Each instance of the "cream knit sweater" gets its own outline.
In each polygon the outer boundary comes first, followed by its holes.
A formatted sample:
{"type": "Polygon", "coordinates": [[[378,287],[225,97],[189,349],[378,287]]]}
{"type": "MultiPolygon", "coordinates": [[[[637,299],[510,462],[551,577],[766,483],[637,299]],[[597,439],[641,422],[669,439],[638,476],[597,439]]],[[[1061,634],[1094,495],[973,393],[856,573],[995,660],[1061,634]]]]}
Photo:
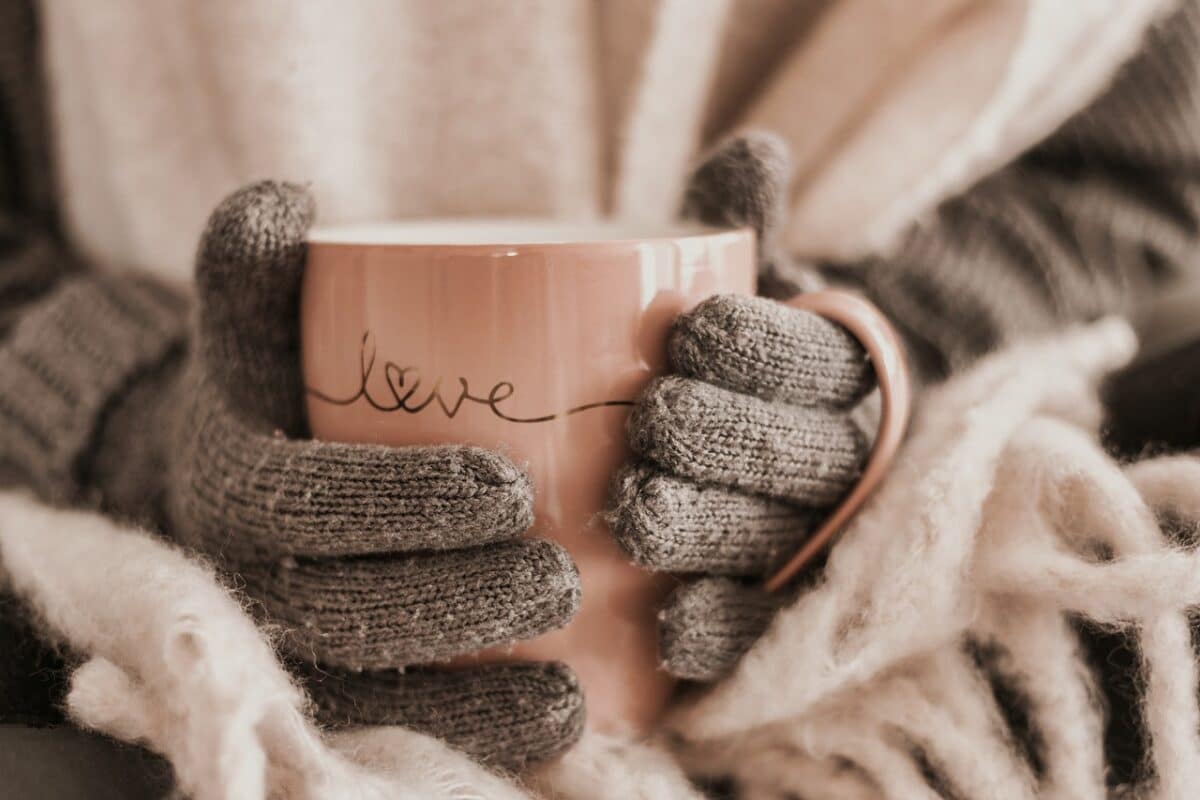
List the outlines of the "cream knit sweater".
{"type": "Polygon", "coordinates": [[[223,195],[250,181],[267,177],[312,183],[323,222],[430,215],[619,215],[666,219],[674,213],[685,172],[698,148],[741,127],[768,127],[787,137],[797,158],[790,243],[795,251],[824,255],[878,250],[922,211],[1041,138],[1100,89],[1116,64],[1132,51],[1161,0],[1092,0],[1064,5],[1036,0],[929,0],[915,5],[903,0],[498,0],[310,0],[205,0],[41,0],[62,190],[70,232],[83,253],[99,265],[134,266],[181,280],[189,275],[193,247],[207,213],[223,195]]]}

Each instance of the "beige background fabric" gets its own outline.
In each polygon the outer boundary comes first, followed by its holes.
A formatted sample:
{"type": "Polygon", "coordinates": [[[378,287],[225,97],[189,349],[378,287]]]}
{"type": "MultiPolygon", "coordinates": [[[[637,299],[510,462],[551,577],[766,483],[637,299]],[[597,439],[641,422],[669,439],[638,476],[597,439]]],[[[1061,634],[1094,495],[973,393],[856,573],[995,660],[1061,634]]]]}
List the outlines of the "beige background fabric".
{"type": "MultiPolygon", "coordinates": [[[[872,215],[914,216],[920,204],[894,202],[931,160],[951,153],[1004,77],[1055,75],[1056,40],[1101,24],[1112,0],[1088,0],[1079,14],[1036,27],[1038,0],[1000,0],[979,4],[940,0],[916,14],[894,0],[517,0],[290,2],[283,0],[109,0],[42,0],[62,187],[69,231],[84,254],[109,267],[134,266],[185,281],[202,220],[220,198],[245,182],[268,177],[311,183],[324,222],[416,216],[473,215],[594,216],[608,212],[653,219],[672,216],[687,168],[700,148],[743,126],[767,126],[781,131],[799,153],[796,209],[789,243],[799,252],[834,254],[863,243],[872,215]],[[1010,62],[1023,39],[1047,29],[1029,76],[1010,62]],[[937,100],[937,122],[920,98],[937,100]]],[[[972,143],[992,157],[969,162],[994,167],[1006,150],[990,129],[972,143]]],[[[1083,89],[1059,110],[1060,119],[1087,99],[1083,89]]],[[[1121,54],[1113,49],[1095,72],[1105,74],[1121,54]]],[[[1124,6],[1152,9],[1161,0],[1142,0],[1124,6]]],[[[938,181],[965,179],[962,168],[938,181]]]]}

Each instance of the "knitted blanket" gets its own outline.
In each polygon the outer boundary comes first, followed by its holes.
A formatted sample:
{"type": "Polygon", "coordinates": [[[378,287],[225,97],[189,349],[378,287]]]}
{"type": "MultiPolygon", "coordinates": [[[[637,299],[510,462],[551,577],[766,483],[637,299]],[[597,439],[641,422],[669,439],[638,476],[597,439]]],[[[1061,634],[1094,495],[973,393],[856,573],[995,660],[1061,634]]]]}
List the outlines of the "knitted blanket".
{"type": "Polygon", "coordinates": [[[821,578],[784,611],[727,681],[675,708],[654,741],[634,743],[589,734],[563,758],[528,776],[495,776],[431,739],[393,727],[324,734],[308,718],[303,697],[274,658],[270,643],[208,569],[148,536],[91,515],[47,510],[19,493],[0,495],[0,551],[14,589],[36,609],[48,629],[91,659],[75,671],[67,707],[78,724],[144,744],[170,759],[182,791],[195,798],[422,797],[698,798],[685,775],[732,782],[746,798],[1104,797],[1103,707],[1073,620],[1080,618],[1139,629],[1146,681],[1142,711],[1151,744],[1140,795],[1184,798],[1200,781],[1200,712],[1187,612],[1200,598],[1200,554],[1176,546],[1160,528],[1156,512],[1193,520],[1200,515],[1200,460],[1176,456],[1120,466],[1096,444],[1097,380],[1131,358],[1135,340],[1125,323],[1111,320],[992,355],[926,397],[894,472],[836,545],[821,578]]]}

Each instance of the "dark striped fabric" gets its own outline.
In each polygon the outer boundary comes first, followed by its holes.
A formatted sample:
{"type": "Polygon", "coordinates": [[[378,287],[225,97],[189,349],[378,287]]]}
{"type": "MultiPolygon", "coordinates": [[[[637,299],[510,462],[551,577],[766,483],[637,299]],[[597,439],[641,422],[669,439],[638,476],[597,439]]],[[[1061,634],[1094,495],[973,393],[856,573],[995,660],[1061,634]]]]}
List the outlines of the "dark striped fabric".
{"type": "Polygon", "coordinates": [[[825,267],[833,280],[856,283],[898,323],[924,376],[930,380],[945,377],[987,351],[1009,342],[1110,313],[1132,312],[1200,267],[1195,250],[1200,222],[1200,5],[1190,1],[1151,31],[1142,53],[1125,67],[1100,99],[1015,163],[943,205],[888,258],[825,267]]]}

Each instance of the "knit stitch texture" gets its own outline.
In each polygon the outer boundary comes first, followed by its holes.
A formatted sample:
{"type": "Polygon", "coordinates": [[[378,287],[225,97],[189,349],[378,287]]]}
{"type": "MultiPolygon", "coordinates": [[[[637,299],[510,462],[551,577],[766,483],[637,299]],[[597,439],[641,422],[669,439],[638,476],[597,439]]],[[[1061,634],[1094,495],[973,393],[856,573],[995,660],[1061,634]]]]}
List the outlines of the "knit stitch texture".
{"type": "MultiPolygon", "coordinates": [[[[218,562],[265,622],[283,631],[277,641],[298,659],[319,663],[334,679],[310,682],[315,694],[327,687],[345,697],[339,671],[362,693],[376,677],[382,685],[365,717],[428,726],[478,757],[509,766],[556,753],[580,734],[583,716],[579,689],[565,666],[520,671],[456,672],[434,678],[402,668],[451,658],[553,630],[571,618],[580,600],[579,576],[565,551],[548,541],[518,539],[532,522],[532,490],[527,476],[500,455],[470,447],[393,448],[320,442],[283,435],[303,433],[297,307],[306,233],[314,208],[304,189],[266,182],[235,193],[215,211],[199,248],[197,278],[200,296],[195,335],[185,348],[187,303],[155,283],[125,276],[70,279],[27,310],[0,352],[0,453],[42,497],[60,502],[96,503],[111,513],[152,527],[218,562]],[[527,709],[508,723],[471,729],[467,719],[495,722],[514,701],[527,709]]],[[[318,703],[345,723],[351,705],[318,703]]]]}
{"type": "MultiPolygon", "coordinates": [[[[1173,284],[1196,274],[1194,253],[1200,244],[1200,91],[1200,4],[1190,1],[1149,29],[1142,52],[1119,71],[1108,91],[1027,155],[945,204],[915,228],[895,252],[853,264],[822,265],[825,278],[855,285],[884,311],[900,331],[919,382],[927,386],[965,369],[993,350],[1109,313],[1131,313],[1173,284]]],[[[727,550],[711,543],[713,532],[730,532],[738,543],[785,519],[779,502],[795,507],[794,543],[802,542],[820,508],[834,502],[854,478],[864,446],[843,408],[865,389],[853,347],[838,343],[834,326],[765,301],[724,298],[700,307],[677,324],[672,350],[676,374],[654,384],[635,413],[630,442],[648,463],[620,477],[614,497],[613,525],[624,547],[641,562],[685,563],[688,573],[731,574],[727,550]],[[802,334],[808,340],[801,349],[784,345],[802,334]],[[727,509],[737,508],[743,520],[731,526],[727,509]]],[[[712,156],[725,172],[726,195],[711,187],[693,205],[706,221],[746,223],[761,231],[775,260],[764,262],[760,289],[776,292],[806,281],[804,268],[778,255],[772,227],[785,174],[777,140],[764,136],[712,156]],[[757,164],[741,174],[760,177],[759,183],[731,179],[731,163],[757,164]]],[[[725,675],[765,623],[762,612],[747,612],[741,629],[732,620],[765,602],[751,581],[729,579],[721,592],[690,596],[683,589],[669,600],[664,619],[722,619],[703,636],[663,630],[664,663],[686,663],[689,674],[725,675]],[[684,598],[732,604],[677,612],[673,606],[684,598]],[[713,655],[707,667],[697,667],[706,646],[713,655]]],[[[821,572],[818,565],[799,581],[810,581],[821,572]]],[[[1121,646],[1101,637],[1096,648],[1121,646]]]]}
{"type": "MultiPolygon", "coordinates": [[[[1034,456],[1013,459],[998,485],[1018,487],[994,496],[1013,500],[1010,508],[1023,507],[1046,486],[1068,497],[1079,491],[1102,512],[1092,520],[1108,539],[1078,549],[1082,565],[1057,558],[1089,537],[1074,513],[1047,514],[1050,525],[1024,518],[990,526],[981,541],[1015,546],[1018,557],[1002,558],[985,547],[979,563],[1001,565],[994,571],[974,570],[977,564],[946,571],[946,552],[938,546],[959,547],[951,555],[971,550],[961,539],[962,531],[974,531],[971,504],[946,486],[962,470],[956,490],[979,488],[969,457],[921,462],[930,472],[895,492],[927,491],[947,504],[928,510],[934,525],[898,536],[894,526],[873,527],[857,546],[847,537],[841,563],[834,559],[812,597],[836,596],[837,601],[803,623],[789,623],[783,617],[748,659],[737,659],[754,641],[766,618],[741,591],[703,590],[708,580],[682,588],[665,615],[664,641],[671,644],[666,653],[667,664],[698,677],[734,673],[734,685],[754,691],[718,690],[706,710],[684,718],[695,726],[681,725],[683,731],[708,742],[721,737],[721,725],[742,726],[735,735],[742,736],[759,722],[770,727],[785,714],[797,714],[802,723],[771,745],[750,735],[693,761],[699,772],[733,772],[752,794],[769,797],[802,785],[813,794],[840,792],[842,796],[873,796],[882,784],[908,796],[930,796],[930,773],[942,791],[967,795],[1029,796],[1036,785],[1040,793],[1083,796],[1101,793],[1105,756],[1097,745],[1105,722],[1090,699],[1106,687],[1102,679],[1094,690],[1078,652],[1089,647],[1086,640],[1077,648],[1069,618],[1087,614],[1098,625],[1113,627],[1140,620],[1133,633],[1145,655],[1144,685],[1147,700],[1137,713],[1151,743],[1142,748],[1152,769],[1129,780],[1129,770],[1108,772],[1114,783],[1143,782],[1166,796],[1184,796],[1195,781],[1194,661],[1185,648],[1186,624],[1180,625],[1181,607],[1192,604],[1187,576],[1196,570],[1169,547],[1163,552],[1161,533],[1148,526],[1145,509],[1173,505],[1190,510],[1186,487],[1195,480],[1182,463],[1160,462],[1145,468],[1157,483],[1130,468],[1128,478],[1140,500],[1113,474],[1114,467],[1079,441],[1082,435],[1040,418],[1016,442],[1034,456]],[[1005,727],[1025,730],[1029,725],[995,724],[1007,711],[993,705],[998,686],[1033,703],[1041,745],[1030,745],[1024,733],[1014,737],[1025,745],[1011,749],[1005,727]],[[1055,545],[1026,558],[1028,542],[1005,533],[1022,529],[1035,531],[1055,545]],[[980,594],[954,594],[956,584],[946,585],[947,577],[968,575],[979,580],[980,594]],[[978,615],[979,627],[963,637],[955,615],[964,610],[978,615]],[[976,673],[1001,671],[1015,663],[1007,681],[992,681],[976,673]],[[1046,473],[1047,463],[1088,466],[1056,475],[1046,473]],[[724,609],[748,608],[739,624],[728,624],[724,609]],[[1041,685],[1066,688],[1056,697],[1037,693],[1041,685]],[[807,649],[801,653],[781,646],[798,641],[807,649]],[[947,606],[953,609],[952,624],[944,627],[947,606]],[[823,752],[809,746],[814,740],[828,745],[823,752]],[[881,650],[863,650],[878,637],[881,650]],[[1113,518],[1123,523],[1126,534],[1111,525],[1113,518]],[[1033,610],[1014,600],[1032,599],[1033,610]],[[920,571],[921,559],[930,559],[929,569],[920,571]],[[1041,615],[1047,597],[1052,614],[1041,615]],[[1048,478],[1043,487],[1029,476],[1048,478]],[[1004,600],[992,609],[993,594],[1004,600]],[[1113,561],[1113,569],[1092,569],[1113,561]]],[[[897,253],[839,271],[870,294],[902,327],[916,364],[926,377],[938,377],[961,370],[985,352],[1072,320],[1091,319],[1111,309],[1123,309],[1191,268],[1196,238],[1196,56],[1199,51],[1196,6],[1188,2],[1182,11],[1153,32],[1142,56],[1125,70],[1105,97],[1028,156],[940,209],[936,217],[920,227],[897,253]]],[[[243,491],[250,493],[253,508],[275,500],[251,468],[256,447],[265,453],[274,441],[279,462],[285,464],[304,449],[296,440],[276,439],[274,430],[289,431],[297,419],[283,400],[273,407],[272,392],[285,399],[296,384],[265,361],[266,370],[247,358],[248,368],[230,378],[202,369],[191,373],[169,358],[144,377],[156,381],[129,388],[121,408],[106,409],[100,439],[124,443],[125,450],[102,447],[93,463],[129,464],[122,487],[137,486],[137,476],[171,475],[174,486],[211,493],[213,516],[185,532],[207,552],[219,556],[250,541],[252,553],[233,553],[235,562],[244,558],[260,577],[247,593],[268,596],[282,580],[280,568],[305,567],[333,556],[348,562],[337,567],[352,572],[392,555],[390,546],[373,557],[368,534],[342,552],[336,542],[279,543],[291,526],[313,509],[303,488],[293,487],[284,492],[301,509],[284,526],[250,513],[246,528],[255,535],[242,539],[236,526],[218,527],[217,521],[241,520],[243,491]],[[162,387],[187,386],[175,399],[190,401],[208,391],[225,401],[209,413],[242,421],[228,427],[229,438],[252,445],[229,462],[231,474],[216,470],[201,479],[202,470],[181,481],[168,465],[190,457],[175,447],[143,458],[133,453],[139,434],[178,424],[156,404],[141,405],[162,387]],[[279,419],[246,406],[261,395],[279,419]],[[263,375],[262,395],[250,389],[263,375]]],[[[761,548],[742,565],[724,549],[702,541],[712,530],[732,530],[752,540],[757,527],[774,536],[776,522],[791,514],[798,524],[791,529],[798,541],[807,529],[804,521],[820,511],[796,504],[795,497],[836,496],[832,484],[793,483],[796,475],[775,474],[769,464],[752,464],[750,476],[719,471],[720,463],[709,459],[704,470],[678,475],[670,470],[688,468],[679,454],[706,449],[711,436],[738,455],[738,432],[710,401],[715,390],[741,395],[729,405],[768,424],[780,437],[801,436],[809,423],[833,421],[849,400],[836,392],[795,402],[787,395],[765,395],[788,381],[738,382],[746,347],[726,347],[734,366],[729,369],[730,382],[722,385],[719,370],[706,371],[687,355],[679,357],[678,374],[667,384],[696,379],[701,385],[675,391],[711,418],[698,420],[695,414],[650,416],[662,422],[645,440],[646,462],[633,468],[636,480],[621,482],[637,491],[617,505],[631,522],[621,534],[628,548],[645,562],[681,555],[689,573],[754,574],[774,559],[772,544],[761,548]],[[694,514],[688,498],[699,498],[700,513],[711,507],[712,523],[694,514]],[[745,527],[731,517],[733,508],[744,509],[745,527]],[[756,486],[782,496],[773,498],[754,493],[756,486]],[[662,487],[682,486],[678,493],[663,495],[662,487]],[[725,485],[703,479],[710,474],[720,477],[725,485]],[[647,543],[646,532],[653,532],[659,541],[647,543]]],[[[1018,379],[990,406],[980,399],[999,391],[1000,383],[986,384],[972,403],[934,406],[949,418],[984,408],[972,421],[989,420],[1004,430],[973,429],[969,444],[1002,448],[1004,433],[1024,424],[1014,419],[1035,406],[1032,395],[1069,409],[1090,409],[1091,395],[1055,381],[1078,375],[1076,359],[1054,360],[1045,351],[1033,350],[1018,355],[1027,359],[1047,358],[1062,371],[1033,371],[1031,380],[1018,379]],[[1013,402],[1016,412],[999,402],[1013,402]]],[[[303,206],[257,208],[248,219],[255,253],[267,264],[294,264],[285,254],[297,252],[294,238],[273,239],[261,220],[293,221],[302,217],[303,206]]],[[[740,214],[720,218],[759,228],[767,241],[769,211],[776,204],[754,184],[740,214]]],[[[353,489],[345,493],[369,511],[358,527],[392,529],[369,499],[353,489]]],[[[192,513],[201,519],[201,504],[185,504],[164,488],[161,514],[192,513]]],[[[397,523],[396,550],[405,549],[405,542],[439,538],[397,523]]],[[[300,625],[300,651],[323,644],[322,631],[304,631],[300,625]]],[[[280,353],[294,352],[294,342],[286,338],[272,342],[264,338],[264,351],[280,353]]],[[[121,511],[128,493],[110,488],[104,489],[111,508],[121,511]]],[[[852,476],[847,449],[836,464],[838,480],[852,476]]],[[[245,317],[262,322],[269,307],[250,304],[245,317]]],[[[798,614],[807,615],[823,601],[810,601],[802,591],[798,614]]],[[[363,640],[365,651],[389,652],[390,643],[363,640]]],[[[322,526],[337,515],[330,513],[305,533],[319,541],[322,526]]],[[[79,471],[55,466],[33,473],[52,477],[79,471]]],[[[235,264],[239,248],[227,249],[210,250],[235,264]]],[[[236,332],[241,311],[232,320],[216,317],[222,327],[236,332]]],[[[327,450],[304,442],[316,450],[312,464],[323,465],[327,450]]],[[[23,252],[39,252],[38,240],[22,239],[23,252]]],[[[350,649],[339,629],[335,652],[346,654],[350,649]]],[[[276,185],[266,194],[275,199],[290,193],[276,185]]],[[[331,458],[328,466],[343,465],[356,456],[331,458]]],[[[754,163],[778,163],[770,151],[754,163]]],[[[411,673],[387,672],[387,678],[401,681],[411,673]]],[[[761,149],[757,143],[742,148],[752,156],[761,149]]],[[[208,351],[202,345],[196,352],[237,353],[238,349],[208,351]]],[[[818,352],[813,358],[825,365],[832,359],[818,352]]],[[[764,169],[762,174],[778,175],[783,169],[764,169]]],[[[796,467],[796,461],[780,460],[784,468],[796,467]]],[[[969,494],[981,504],[988,494],[969,494]]],[[[228,280],[236,280],[240,271],[230,270],[228,280]]],[[[839,438],[840,422],[830,423],[839,438]]],[[[238,294],[238,304],[252,295],[238,294]]],[[[211,274],[222,276],[218,263],[211,274]]]]}

